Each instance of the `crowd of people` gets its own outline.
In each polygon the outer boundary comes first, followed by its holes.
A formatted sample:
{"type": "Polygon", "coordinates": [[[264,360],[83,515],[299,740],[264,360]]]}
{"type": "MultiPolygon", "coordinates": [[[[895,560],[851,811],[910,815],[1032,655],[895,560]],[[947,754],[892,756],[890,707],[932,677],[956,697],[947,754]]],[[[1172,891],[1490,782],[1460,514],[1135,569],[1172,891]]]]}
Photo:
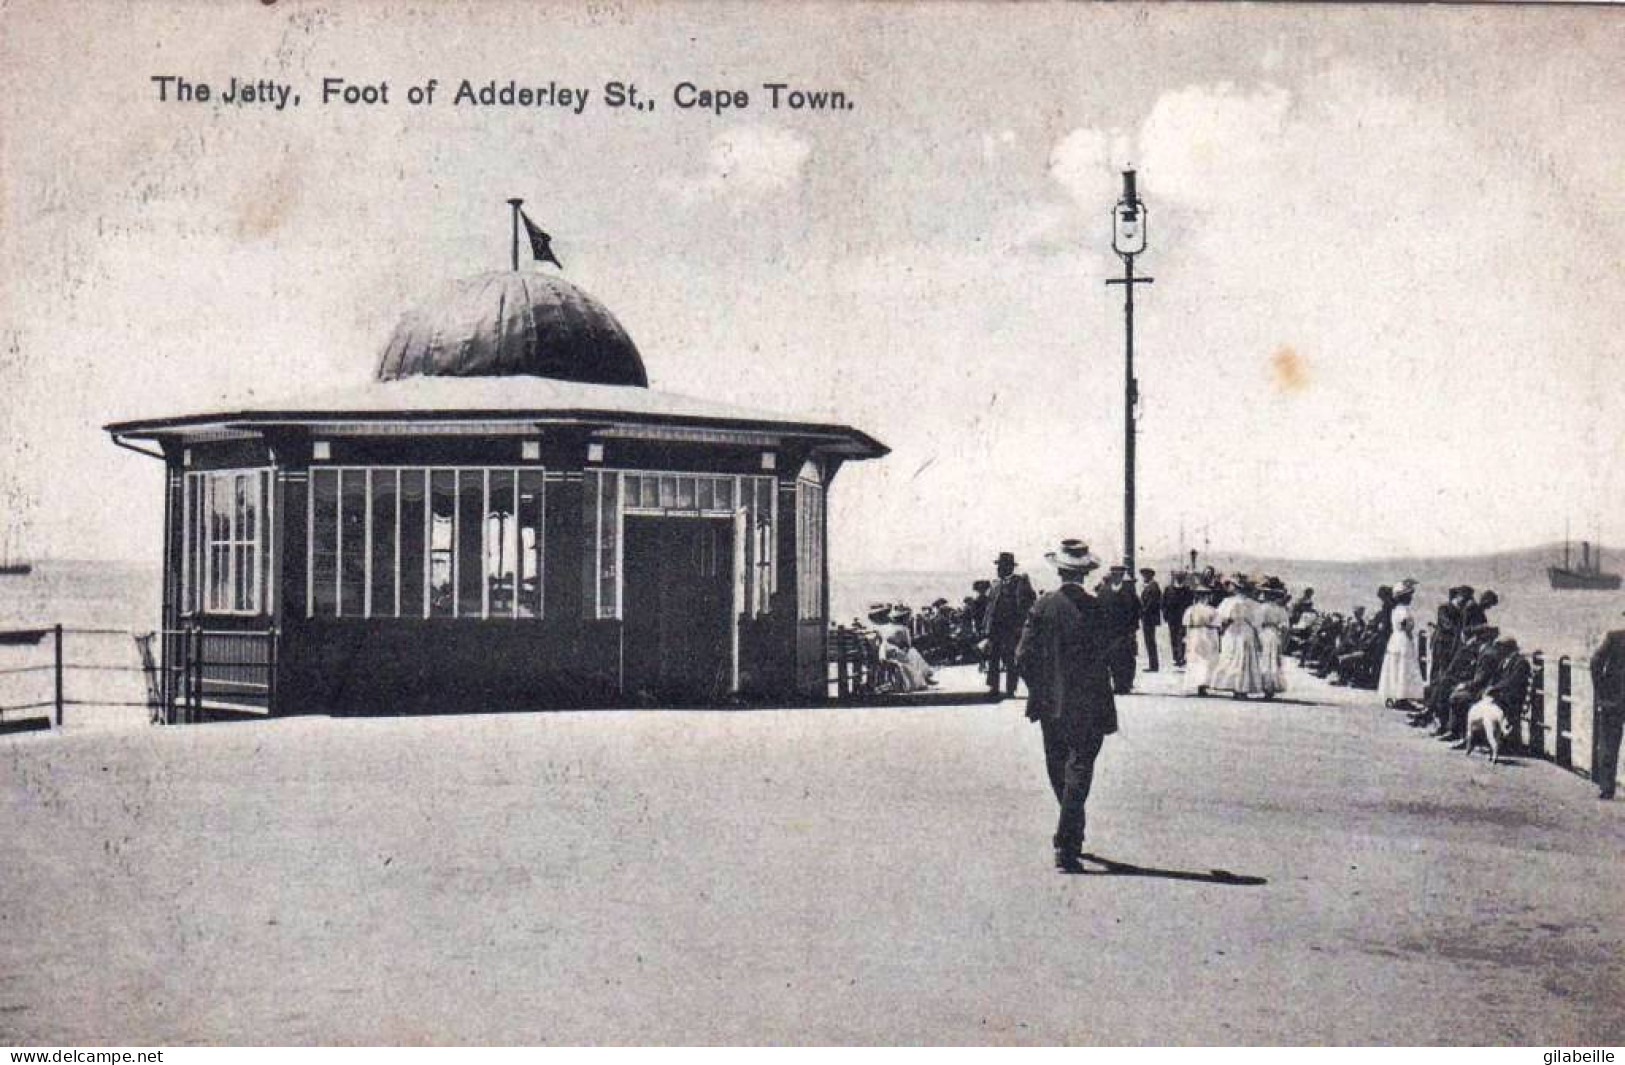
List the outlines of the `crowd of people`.
{"type": "MultiPolygon", "coordinates": [[[[1106,646],[1106,664],[1115,694],[1132,693],[1143,640],[1147,672],[1160,672],[1163,660],[1159,630],[1165,628],[1168,656],[1174,670],[1185,672],[1185,690],[1199,696],[1223,691],[1241,700],[1257,694],[1269,700],[1287,689],[1284,661],[1289,635],[1286,587],[1279,577],[1242,574],[1221,576],[1211,567],[1198,573],[1175,569],[1164,589],[1154,568],[1141,568],[1138,581],[1125,565],[1113,565],[1092,589],[1112,638],[1106,646]]],[[[974,662],[983,671],[989,691],[1014,697],[1021,682],[1017,656],[1024,627],[1039,596],[1027,574],[1020,572],[1013,552],[997,555],[994,578],[976,581],[957,607],[944,597],[918,609],[902,603],[874,602],[851,628],[875,647],[881,691],[919,691],[935,685],[937,667],[974,662]]]]}
{"type": "MultiPolygon", "coordinates": [[[[1010,552],[998,554],[994,580],[978,580],[958,608],[941,598],[917,614],[903,605],[875,603],[861,632],[875,642],[886,686],[905,692],[934,685],[937,664],[977,661],[993,694],[1014,695],[1022,681],[1030,685],[1026,716],[1042,726],[1046,770],[1060,810],[1053,842],[1057,869],[1084,872],[1085,807],[1104,739],[1118,729],[1114,697],[1132,692],[1142,639],[1147,672],[1160,670],[1159,628],[1166,628],[1169,656],[1187,694],[1273,698],[1287,689],[1285,658],[1295,655],[1303,668],[1336,684],[1372,690],[1388,706],[1407,713],[1411,724],[1471,752],[1480,733],[1495,759],[1498,740],[1516,749],[1532,668],[1516,641],[1489,620],[1499,600],[1495,592],[1457,585],[1438,607],[1430,630],[1415,615],[1416,580],[1378,587],[1375,610],[1359,605],[1348,614],[1318,608],[1311,587],[1296,596],[1274,575],[1175,570],[1163,589],[1153,568],[1140,569],[1138,582],[1125,565],[1115,565],[1087,592],[1084,583],[1103,565],[1081,540],[1069,539],[1045,556],[1061,581],[1060,589],[1039,595],[1010,552]]],[[[1592,660],[1598,709],[1600,798],[1613,798],[1617,752],[1625,729],[1625,633],[1624,629],[1611,633],[1592,660]]]]}
{"type": "MultiPolygon", "coordinates": [[[[1294,597],[1279,576],[1175,569],[1164,589],[1154,568],[1140,568],[1138,581],[1125,565],[1112,565],[1092,589],[1107,636],[1102,652],[1114,695],[1132,693],[1143,645],[1146,672],[1162,669],[1164,639],[1173,670],[1183,673],[1180,689],[1187,694],[1273,699],[1288,689],[1285,661],[1293,656],[1305,670],[1336,685],[1374,691],[1386,706],[1408,713],[1410,724],[1460,748],[1467,747],[1473,707],[1489,702],[1499,711],[1506,745],[1515,750],[1531,678],[1531,664],[1514,637],[1505,634],[1489,617],[1499,602],[1496,591],[1457,585],[1437,608],[1430,628],[1424,625],[1415,605],[1417,582],[1410,578],[1376,589],[1376,604],[1355,606],[1349,613],[1320,610],[1311,587],[1294,597]]],[[[919,691],[935,686],[937,668],[976,663],[991,693],[1015,696],[1022,678],[1018,663],[1023,635],[1039,595],[1011,552],[1000,552],[992,579],[977,580],[957,607],[944,597],[918,610],[900,603],[874,603],[854,629],[875,647],[881,691],[919,691]]]]}
{"type": "Polygon", "coordinates": [[[1378,588],[1375,612],[1358,605],[1349,615],[1315,610],[1311,595],[1292,605],[1293,647],[1305,669],[1336,684],[1374,690],[1387,706],[1409,713],[1409,723],[1464,748],[1468,742],[1468,720],[1474,706],[1488,699],[1503,717],[1508,739],[1515,743],[1531,677],[1531,665],[1513,636],[1503,634],[1488,616],[1500,601],[1495,592],[1462,585],[1451,588],[1445,601],[1438,606],[1431,630],[1425,632],[1413,608],[1416,582],[1411,579],[1378,588]],[[1421,658],[1425,642],[1429,667],[1425,678],[1421,658]]]}

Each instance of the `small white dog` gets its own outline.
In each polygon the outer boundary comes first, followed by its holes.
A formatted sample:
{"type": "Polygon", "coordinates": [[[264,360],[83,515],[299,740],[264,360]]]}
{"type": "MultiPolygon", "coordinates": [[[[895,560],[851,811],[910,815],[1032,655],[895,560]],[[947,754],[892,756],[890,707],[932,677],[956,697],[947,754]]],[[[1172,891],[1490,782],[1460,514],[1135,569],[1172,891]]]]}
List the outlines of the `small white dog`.
{"type": "Polygon", "coordinates": [[[1478,736],[1482,734],[1489,749],[1491,764],[1497,764],[1500,740],[1509,734],[1510,728],[1500,707],[1492,699],[1482,699],[1470,708],[1466,723],[1466,753],[1469,757],[1473,752],[1478,736]]]}

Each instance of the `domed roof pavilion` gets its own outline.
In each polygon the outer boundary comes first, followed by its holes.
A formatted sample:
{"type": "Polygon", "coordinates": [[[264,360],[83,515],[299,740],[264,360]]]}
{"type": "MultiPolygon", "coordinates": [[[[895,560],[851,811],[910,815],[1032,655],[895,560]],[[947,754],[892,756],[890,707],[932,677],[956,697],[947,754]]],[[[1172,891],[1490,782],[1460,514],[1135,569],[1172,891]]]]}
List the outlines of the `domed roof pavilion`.
{"type": "Polygon", "coordinates": [[[164,619],[166,676],[198,679],[166,693],[167,714],[178,721],[223,705],[236,711],[350,713],[823,699],[827,693],[827,490],[843,462],[883,456],[887,448],[857,429],[650,389],[642,353],[605,305],[559,275],[511,269],[458,280],[399,320],[366,384],[283,400],[224,401],[196,411],[116,422],[105,427],[118,444],[161,457],[167,466],[164,619]]]}
{"type": "Polygon", "coordinates": [[[648,379],[640,353],[622,326],[602,303],[561,277],[531,272],[496,271],[455,282],[424,308],[404,315],[384,349],[375,375],[382,381],[415,376],[530,376],[599,384],[647,387],[648,379]]]}

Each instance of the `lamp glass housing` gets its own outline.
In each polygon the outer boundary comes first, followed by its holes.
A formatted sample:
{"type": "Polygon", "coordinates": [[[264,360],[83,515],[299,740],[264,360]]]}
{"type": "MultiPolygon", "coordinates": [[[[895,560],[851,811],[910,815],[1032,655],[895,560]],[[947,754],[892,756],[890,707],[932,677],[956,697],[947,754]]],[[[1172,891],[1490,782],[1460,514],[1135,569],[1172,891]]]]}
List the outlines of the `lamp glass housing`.
{"type": "Polygon", "coordinates": [[[1124,199],[1113,208],[1113,249],[1121,256],[1131,256],[1141,254],[1146,249],[1146,209],[1142,201],[1124,199]]]}

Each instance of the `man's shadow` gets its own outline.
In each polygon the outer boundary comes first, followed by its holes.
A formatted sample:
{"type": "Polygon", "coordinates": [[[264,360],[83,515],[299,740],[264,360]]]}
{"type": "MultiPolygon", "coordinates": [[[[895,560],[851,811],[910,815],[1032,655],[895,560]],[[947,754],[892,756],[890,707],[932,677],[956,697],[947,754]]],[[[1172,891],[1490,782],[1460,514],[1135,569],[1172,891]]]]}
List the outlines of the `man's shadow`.
{"type": "Polygon", "coordinates": [[[1082,867],[1075,875],[1096,875],[1144,877],[1217,884],[1231,886],[1260,886],[1268,883],[1266,878],[1256,876],[1235,874],[1223,869],[1214,869],[1205,873],[1157,868],[1116,861],[1086,852],[1080,856],[1084,861],[1100,868],[1082,867]]]}

